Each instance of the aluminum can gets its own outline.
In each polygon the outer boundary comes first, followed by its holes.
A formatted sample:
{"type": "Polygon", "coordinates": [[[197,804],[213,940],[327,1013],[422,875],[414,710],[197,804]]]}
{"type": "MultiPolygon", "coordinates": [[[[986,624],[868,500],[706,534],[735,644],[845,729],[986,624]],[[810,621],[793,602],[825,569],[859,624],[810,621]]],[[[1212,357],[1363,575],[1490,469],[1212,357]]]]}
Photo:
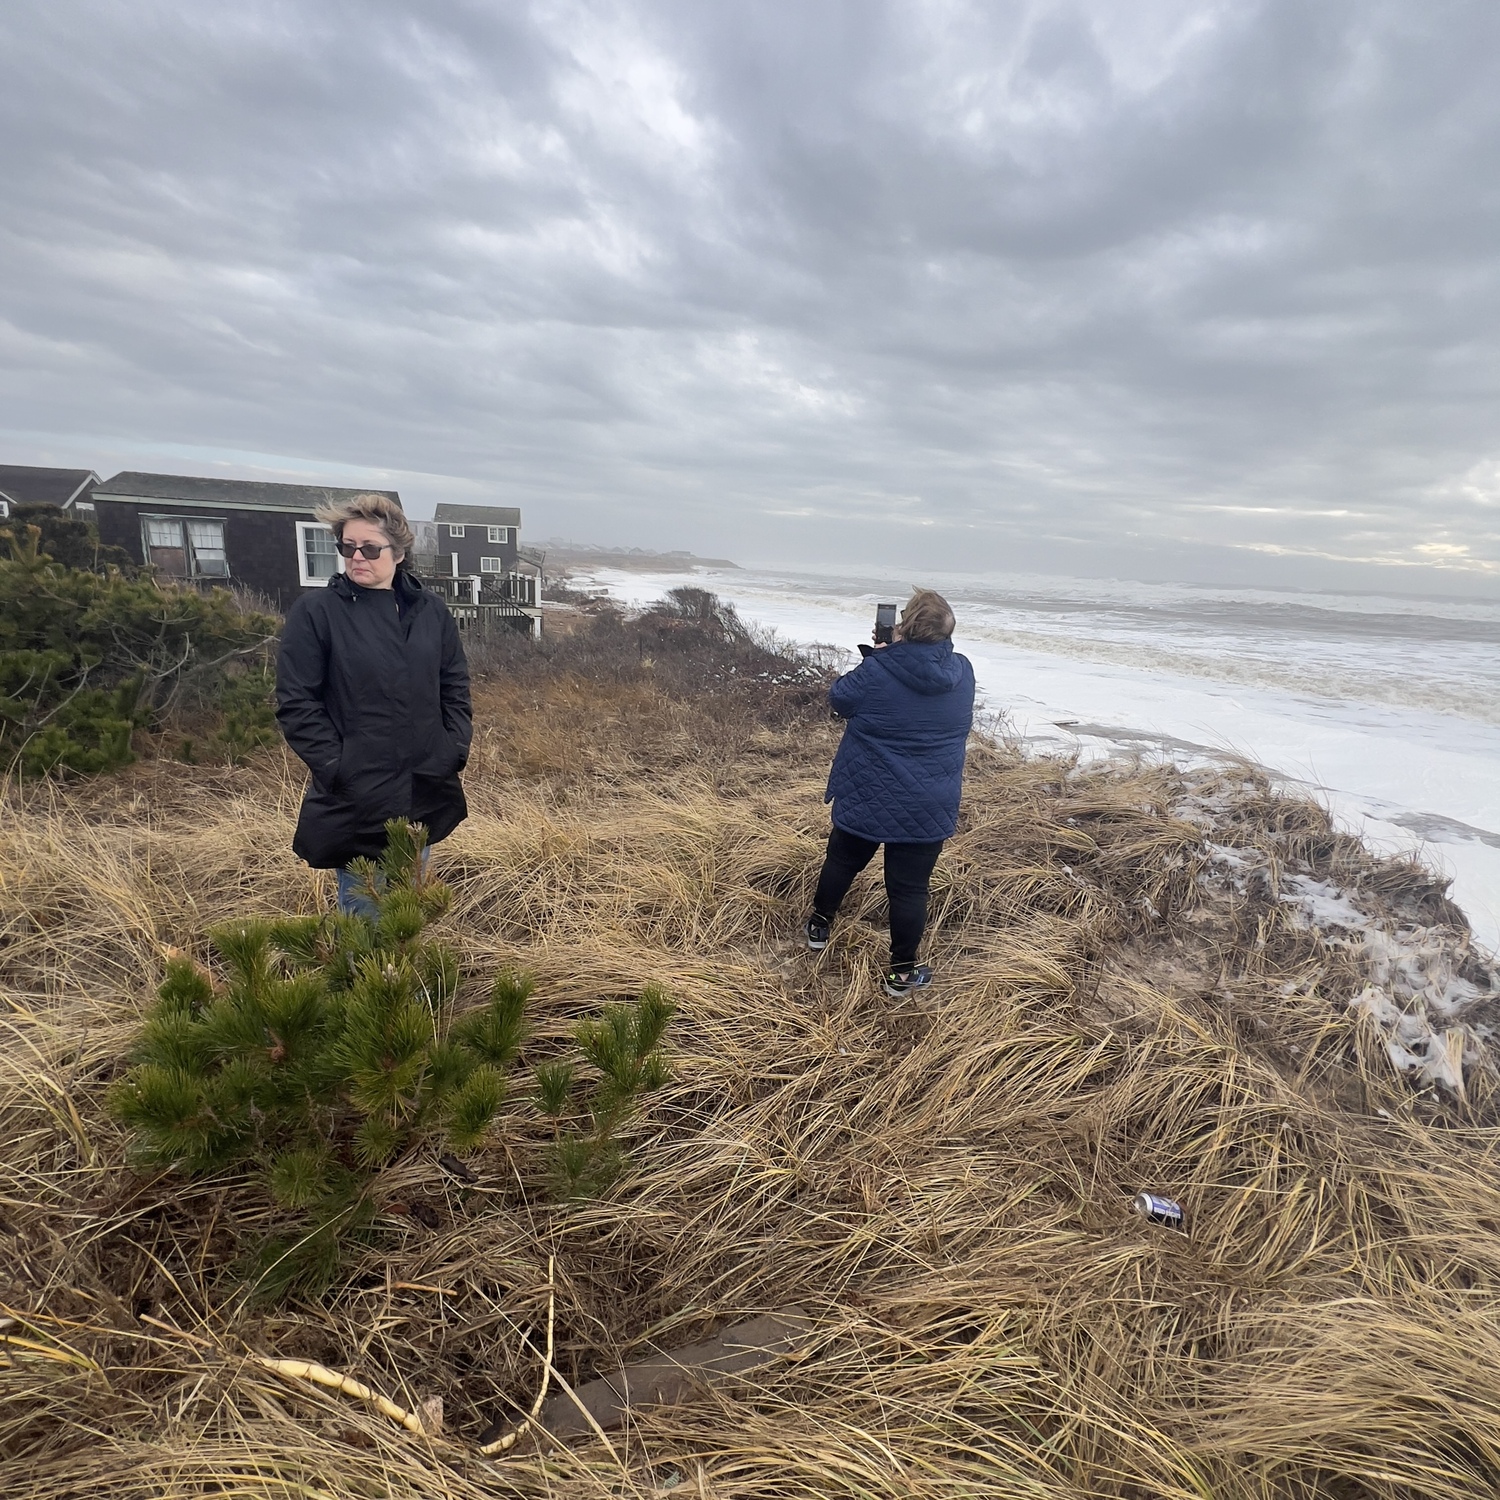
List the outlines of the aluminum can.
{"type": "Polygon", "coordinates": [[[1144,1191],[1137,1194],[1132,1201],[1133,1209],[1149,1222],[1180,1231],[1183,1227],[1184,1214],[1180,1205],[1173,1200],[1144,1191]]]}

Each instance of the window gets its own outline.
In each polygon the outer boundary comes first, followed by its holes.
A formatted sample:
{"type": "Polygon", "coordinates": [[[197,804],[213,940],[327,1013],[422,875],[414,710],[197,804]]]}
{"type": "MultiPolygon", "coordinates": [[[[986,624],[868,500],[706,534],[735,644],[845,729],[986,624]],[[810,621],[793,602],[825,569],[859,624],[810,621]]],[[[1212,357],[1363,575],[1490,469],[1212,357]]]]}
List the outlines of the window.
{"type": "Polygon", "coordinates": [[[488,542],[495,544],[506,544],[508,528],[501,526],[488,526],[488,542]]]}
{"type": "Polygon", "coordinates": [[[0,519],[7,519],[10,514],[10,501],[6,498],[0,496],[0,519]]]}
{"type": "Polygon", "coordinates": [[[502,573],[503,563],[503,558],[492,556],[481,556],[480,561],[480,573],[497,574],[502,573]]]}
{"type": "Polygon", "coordinates": [[[462,538],[465,534],[465,529],[463,525],[454,525],[450,524],[448,527],[448,534],[450,538],[462,538]]]}
{"type": "Polygon", "coordinates": [[[193,576],[228,578],[229,572],[225,550],[224,525],[219,521],[187,521],[186,525],[193,576]]]}
{"type": "Polygon", "coordinates": [[[143,540],[146,562],[167,576],[178,578],[228,578],[230,574],[225,547],[224,521],[215,519],[150,516],[143,518],[143,540]]]}
{"type": "Polygon", "coordinates": [[[342,570],[341,560],[335,550],[332,529],[322,523],[298,522],[296,526],[300,580],[303,586],[319,586],[342,570]]]}

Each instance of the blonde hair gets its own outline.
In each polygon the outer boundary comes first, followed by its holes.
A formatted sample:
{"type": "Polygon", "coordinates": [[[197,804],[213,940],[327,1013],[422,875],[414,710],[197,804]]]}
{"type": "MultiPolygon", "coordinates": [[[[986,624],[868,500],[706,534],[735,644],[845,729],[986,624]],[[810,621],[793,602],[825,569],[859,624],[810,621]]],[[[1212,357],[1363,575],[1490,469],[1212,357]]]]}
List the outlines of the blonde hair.
{"type": "Polygon", "coordinates": [[[917,589],[902,611],[900,626],[902,639],[907,641],[933,643],[949,639],[955,627],[955,620],[951,607],[941,595],[930,589],[917,589]]]}
{"type": "Polygon", "coordinates": [[[387,495],[371,492],[354,495],[349,499],[320,506],[315,512],[316,519],[331,527],[337,540],[341,541],[345,524],[359,519],[380,528],[398,555],[396,560],[401,561],[412,553],[415,543],[415,536],[399,504],[387,495]]]}

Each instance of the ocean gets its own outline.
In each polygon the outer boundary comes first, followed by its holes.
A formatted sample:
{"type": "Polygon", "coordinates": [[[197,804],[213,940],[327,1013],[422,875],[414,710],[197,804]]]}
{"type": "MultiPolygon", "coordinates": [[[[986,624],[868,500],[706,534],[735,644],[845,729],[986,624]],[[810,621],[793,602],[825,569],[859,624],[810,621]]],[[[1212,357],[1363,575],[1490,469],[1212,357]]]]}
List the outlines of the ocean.
{"type": "MultiPolygon", "coordinates": [[[[956,647],[972,659],[988,723],[1037,751],[1074,750],[1087,758],[1147,752],[1187,763],[1228,752],[1249,759],[1324,802],[1341,825],[1384,851],[1416,850],[1430,867],[1452,879],[1454,897],[1470,919],[1476,941],[1494,953],[1500,940],[1500,603],[1214,588],[1017,575],[952,573],[919,580],[945,593],[957,615],[956,647]]],[[[798,644],[826,643],[853,651],[869,635],[877,601],[904,602],[913,580],[869,570],[700,569],[691,576],[597,568],[578,574],[626,603],[641,604],[685,583],[708,588],[735,605],[745,619],[798,644]]]]}

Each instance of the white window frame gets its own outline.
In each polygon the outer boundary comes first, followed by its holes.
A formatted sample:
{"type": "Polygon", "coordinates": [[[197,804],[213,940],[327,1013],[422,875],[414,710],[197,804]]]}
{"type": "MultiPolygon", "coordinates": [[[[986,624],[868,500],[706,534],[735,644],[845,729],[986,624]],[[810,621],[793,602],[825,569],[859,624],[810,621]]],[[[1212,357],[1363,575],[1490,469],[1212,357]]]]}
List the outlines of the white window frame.
{"type": "Polygon", "coordinates": [[[465,527],[461,524],[448,524],[448,536],[451,538],[463,538],[465,534],[465,527]]]}
{"type": "Polygon", "coordinates": [[[10,515],[10,503],[8,499],[4,497],[0,497],[0,520],[8,519],[10,515]]]}
{"type": "MultiPolygon", "coordinates": [[[[308,522],[300,521],[296,523],[297,556],[299,580],[303,587],[327,587],[328,578],[310,576],[307,566],[306,534],[316,530],[332,534],[332,528],[321,522],[308,522]]],[[[334,552],[336,574],[345,572],[343,558],[334,552]]]]}
{"type": "Polygon", "coordinates": [[[491,556],[481,556],[479,560],[481,574],[497,575],[503,573],[503,558],[491,556]]]}
{"type": "Polygon", "coordinates": [[[488,543],[504,545],[508,542],[508,528],[503,526],[488,526],[488,543]]]}

